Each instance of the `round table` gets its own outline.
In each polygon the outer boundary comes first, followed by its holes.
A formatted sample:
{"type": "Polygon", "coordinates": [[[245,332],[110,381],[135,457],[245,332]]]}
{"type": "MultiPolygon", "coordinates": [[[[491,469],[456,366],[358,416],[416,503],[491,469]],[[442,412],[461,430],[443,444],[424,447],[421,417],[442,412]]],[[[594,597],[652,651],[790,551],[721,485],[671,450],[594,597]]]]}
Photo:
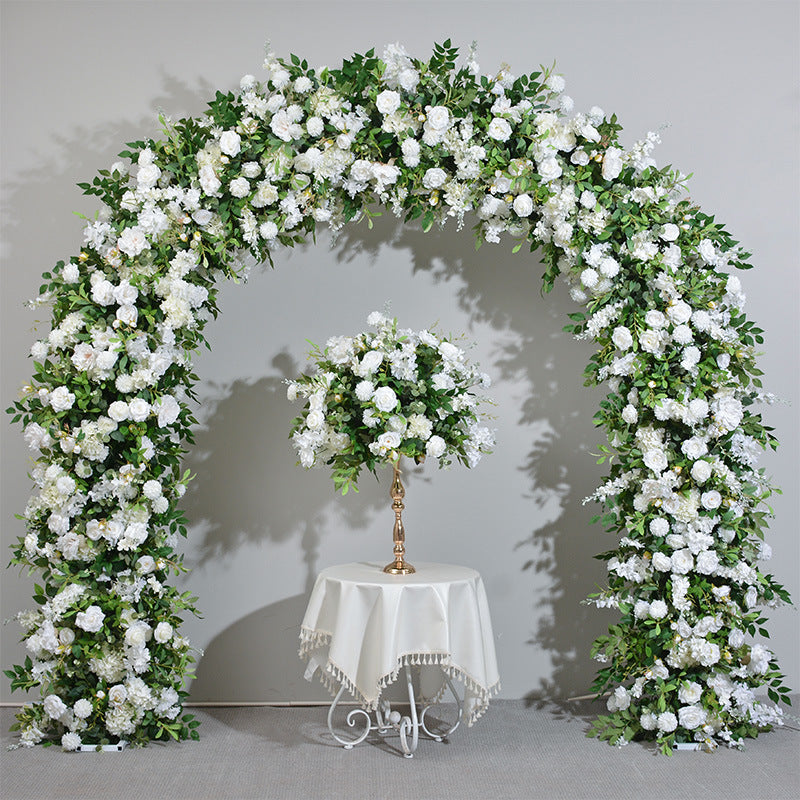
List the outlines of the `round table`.
{"type": "Polygon", "coordinates": [[[301,627],[300,656],[308,661],[305,677],[310,681],[316,673],[335,698],[328,713],[328,726],[334,738],[348,749],[361,742],[373,729],[382,735],[397,729],[405,757],[413,757],[420,731],[438,740],[455,730],[463,717],[471,726],[488,707],[490,697],[500,689],[490,616],[483,582],[478,572],[468,567],[428,563],[418,564],[413,575],[386,574],[379,563],[358,562],[325,568],[317,577],[301,627]],[[356,738],[344,739],[332,727],[333,713],[345,690],[362,706],[349,713],[347,722],[352,728],[360,715],[366,718],[366,729],[356,738]],[[425,715],[432,704],[440,701],[449,687],[457,703],[457,721],[443,733],[432,733],[426,725],[425,715]],[[402,717],[391,709],[381,695],[383,690],[397,679],[402,669],[405,674],[410,706],[409,714],[402,717]],[[410,667],[419,667],[419,699],[415,694],[410,667]],[[463,698],[459,698],[452,681],[463,684],[463,698]],[[377,723],[373,724],[369,711],[375,713],[377,723]],[[417,712],[418,700],[424,707],[417,712]]]}

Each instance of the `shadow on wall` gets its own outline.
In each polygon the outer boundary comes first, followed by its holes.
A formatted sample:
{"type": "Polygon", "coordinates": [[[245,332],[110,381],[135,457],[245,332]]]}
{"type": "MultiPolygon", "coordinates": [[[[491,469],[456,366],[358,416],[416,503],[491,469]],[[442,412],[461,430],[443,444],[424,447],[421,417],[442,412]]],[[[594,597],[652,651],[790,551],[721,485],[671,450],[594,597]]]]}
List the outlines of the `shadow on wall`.
{"type": "MultiPolygon", "coordinates": [[[[279,544],[298,534],[306,569],[305,590],[310,592],[318,570],[317,560],[324,513],[334,500],[327,470],[292,468],[297,456],[287,436],[299,407],[287,402],[284,378],[295,378],[301,371],[295,360],[284,351],[273,358],[272,365],[278,374],[251,382],[240,379],[225,387],[208,383],[204,387],[213,397],[203,400],[201,427],[195,431],[195,444],[184,462],[194,475],[182,505],[192,526],[192,537],[201,537],[196,562],[198,567],[233,552],[243,546],[268,540],[279,544]],[[235,496],[231,497],[230,486],[235,486],[235,496]]],[[[366,493],[359,493],[340,508],[349,529],[363,528],[372,512],[366,493]]],[[[272,631],[260,633],[271,637],[272,631]]]]}

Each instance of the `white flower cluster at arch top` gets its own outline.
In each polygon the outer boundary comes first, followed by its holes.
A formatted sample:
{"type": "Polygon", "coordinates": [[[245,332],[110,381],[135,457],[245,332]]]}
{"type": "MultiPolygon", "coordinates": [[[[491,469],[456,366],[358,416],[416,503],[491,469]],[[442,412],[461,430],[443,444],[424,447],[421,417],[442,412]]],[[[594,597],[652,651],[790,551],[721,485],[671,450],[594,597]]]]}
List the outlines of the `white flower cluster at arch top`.
{"type": "Polygon", "coordinates": [[[764,398],[753,353],[762,333],[743,315],[744,294],[732,269],[749,267],[747,258],[723,227],[689,201],[680,175],[653,162],[654,134],[626,149],[618,143],[619,124],[597,108],[574,115],[561,78],[547,70],[517,77],[506,67],[482,76],[471,51],[462,67],[448,41],[426,61],[413,59],[398,45],[354,57],[337,70],[313,70],[305,61],[267,56],[263,80],[246,75],[237,94],[218,92],[205,117],[164,122],[164,140],[131,142],[117,163],[82,187],[104,203],[96,219],[86,225],[84,249],[46,274],[37,303],[53,303],[52,332],[31,348],[36,372],[12,410],[37,458],[35,484],[13,562],[40,572],[35,611],[20,613],[30,658],[7,673],[15,689],[39,688],[45,700],[26,705],[17,716],[23,744],[59,737],[68,749],[78,739],[196,737],[195,721],[179,712],[193,653],[177,628],[196,600],[168,586],[168,572],[183,568],[174,546],[186,523],[177,505],[188,478],[179,471],[182,445],[191,442],[192,353],[203,341],[203,326],[216,312],[216,278],[241,276],[246,254],[265,261],[325,224],[335,231],[382,204],[422,227],[474,218],[477,243],[514,242],[541,251],[546,291],[561,277],[579,306],[568,328],[597,345],[585,379],[608,387],[595,421],[609,436],[602,448],[611,470],[594,497],[605,506],[600,522],[618,536],[617,547],[606,555],[610,585],[592,601],[619,609],[621,619],[592,648],[601,665],[595,688],[611,692],[608,714],[598,719],[593,733],[618,744],[635,737],[654,738],[667,753],[675,742],[738,743],[781,720],[779,709],[754,700],[759,687],[778,700],[786,691],[772,653],[754,639],[764,627],[759,607],[789,600],[785,590],[759,568],[770,552],[763,539],[770,487],[756,463],[761,448],[777,444],[753,404],[764,398]]]}

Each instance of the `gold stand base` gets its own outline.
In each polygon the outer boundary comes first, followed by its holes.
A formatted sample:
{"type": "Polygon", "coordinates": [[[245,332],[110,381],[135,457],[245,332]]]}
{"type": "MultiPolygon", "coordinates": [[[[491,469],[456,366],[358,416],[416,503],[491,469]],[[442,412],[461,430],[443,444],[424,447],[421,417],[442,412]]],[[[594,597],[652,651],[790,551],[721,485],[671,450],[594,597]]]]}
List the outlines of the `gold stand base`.
{"type": "Polygon", "coordinates": [[[415,568],[407,562],[401,560],[399,561],[395,561],[382,568],[385,573],[400,575],[411,574],[416,572],[415,568]]]}

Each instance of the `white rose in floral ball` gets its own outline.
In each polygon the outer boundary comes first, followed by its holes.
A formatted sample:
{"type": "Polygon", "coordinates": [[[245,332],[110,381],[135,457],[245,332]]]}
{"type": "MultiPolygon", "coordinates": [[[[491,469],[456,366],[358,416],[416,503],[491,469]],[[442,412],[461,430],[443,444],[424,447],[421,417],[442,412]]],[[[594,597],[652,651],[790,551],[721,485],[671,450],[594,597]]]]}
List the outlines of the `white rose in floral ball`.
{"type": "Polygon", "coordinates": [[[665,554],[660,552],[654,552],[651,562],[654,569],[661,572],[667,572],[671,570],[672,566],[671,558],[665,554]]]}
{"type": "Polygon", "coordinates": [[[443,133],[449,128],[451,123],[449,110],[444,106],[437,106],[433,107],[427,106],[426,111],[425,129],[439,133],[443,133]]]}
{"type": "Polygon", "coordinates": [[[108,693],[108,699],[110,704],[117,707],[121,706],[128,700],[128,695],[126,687],[120,683],[109,688],[108,693]]]}
{"type": "Polygon", "coordinates": [[[57,413],[71,409],[75,400],[75,394],[71,392],[64,386],[59,386],[50,393],[49,398],[49,404],[57,413]]]}
{"type": "Polygon", "coordinates": [[[446,443],[439,435],[432,435],[426,443],[426,454],[433,458],[438,458],[442,456],[446,449],[446,443]]]}
{"type": "Polygon", "coordinates": [[[612,335],[612,343],[619,349],[624,351],[630,348],[633,344],[633,337],[629,329],[625,326],[617,326],[612,335]]]}
{"type": "Polygon", "coordinates": [[[508,121],[504,118],[496,117],[490,123],[487,129],[487,135],[491,138],[498,141],[504,142],[508,140],[512,133],[512,128],[508,121]]]}
{"type": "Polygon", "coordinates": [[[709,510],[717,509],[721,505],[722,499],[721,493],[715,490],[702,493],[701,502],[703,507],[709,510]]]}
{"type": "Polygon", "coordinates": [[[636,423],[638,419],[638,413],[637,408],[630,404],[627,404],[623,409],[621,413],[621,417],[627,424],[631,425],[636,423]]]}
{"type": "Polygon", "coordinates": [[[374,373],[380,366],[383,360],[383,354],[377,351],[368,351],[362,358],[360,366],[362,373],[368,375],[374,373]]]}
{"type": "Polygon", "coordinates": [[[514,212],[520,217],[524,218],[530,216],[533,212],[533,201],[529,194],[521,194],[514,199],[513,206],[514,212]]]}
{"type": "Polygon", "coordinates": [[[691,571],[694,566],[694,561],[693,556],[690,550],[685,548],[675,551],[671,557],[672,571],[678,574],[685,574],[691,571]]]}
{"type": "Polygon", "coordinates": [[[430,189],[440,188],[444,184],[447,179],[447,174],[442,168],[432,168],[427,170],[423,176],[422,183],[425,188],[430,189]]]}
{"type": "Polygon", "coordinates": [[[150,416],[151,410],[150,404],[142,398],[134,398],[128,405],[130,418],[134,421],[140,422],[145,420],[150,416]]]}
{"type": "Polygon", "coordinates": [[[678,694],[679,701],[684,704],[694,704],[700,701],[702,694],[702,687],[699,683],[692,681],[684,681],[681,685],[678,694]]]}
{"type": "Polygon", "coordinates": [[[546,158],[538,164],[538,171],[540,176],[544,182],[548,183],[556,179],[562,175],[563,171],[561,165],[555,157],[546,158]]]}
{"type": "Polygon", "coordinates": [[[325,417],[322,411],[314,409],[310,411],[306,419],[306,425],[311,430],[316,430],[322,427],[325,422],[325,417]]]}
{"type": "Polygon", "coordinates": [[[693,465],[691,469],[691,476],[697,483],[702,484],[709,479],[713,471],[711,464],[707,461],[701,460],[697,460],[693,465]]]}

